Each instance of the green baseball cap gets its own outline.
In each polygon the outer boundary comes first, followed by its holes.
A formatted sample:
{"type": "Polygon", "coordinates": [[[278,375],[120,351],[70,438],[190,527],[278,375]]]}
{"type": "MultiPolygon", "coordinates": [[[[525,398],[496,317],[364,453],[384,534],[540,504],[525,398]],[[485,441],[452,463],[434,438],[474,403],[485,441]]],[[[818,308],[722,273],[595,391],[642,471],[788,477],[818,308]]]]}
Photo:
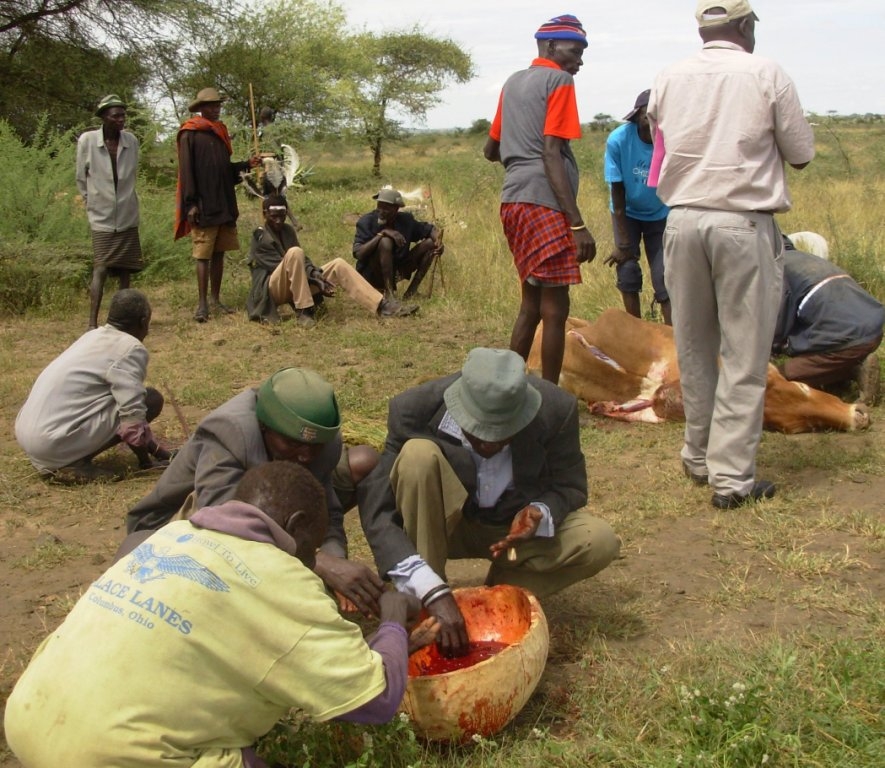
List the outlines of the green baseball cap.
{"type": "Polygon", "coordinates": [[[317,373],[308,369],[291,367],[277,371],[259,387],[256,404],[256,418],[265,426],[289,438],[305,443],[326,443],[334,439],[340,430],[340,411],[331,385],[317,373]]]}

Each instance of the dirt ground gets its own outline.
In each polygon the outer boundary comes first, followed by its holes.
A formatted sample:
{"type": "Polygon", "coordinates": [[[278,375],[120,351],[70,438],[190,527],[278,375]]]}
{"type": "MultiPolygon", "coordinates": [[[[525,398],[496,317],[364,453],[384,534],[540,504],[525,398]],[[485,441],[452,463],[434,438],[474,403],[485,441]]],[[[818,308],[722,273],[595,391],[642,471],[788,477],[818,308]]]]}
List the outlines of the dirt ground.
{"type": "MultiPolygon", "coordinates": [[[[863,634],[885,598],[882,500],[884,496],[882,409],[877,408],[871,429],[862,434],[775,436],[764,453],[781,488],[779,498],[753,509],[723,514],[710,507],[708,490],[693,488],[678,472],[679,427],[603,423],[585,412],[582,427],[592,445],[597,439],[620,441],[616,458],[587,451],[592,503],[624,536],[623,557],[593,580],[575,586],[544,603],[552,631],[551,654],[541,691],[556,689],[586,652],[585,635],[602,636],[610,652],[626,657],[637,654],[663,656],[676,643],[800,632],[812,627],[821,632],[863,634]],[[794,467],[782,454],[791,451],[814,457],[819,445],[838,459],[830,466],[794,467]],[[649,512],[647,499],[656,499],[659,506],[649,512]],[[628,477],[629,489],[617,491],[628,477]]],[[[122,482],[81,487],[52,486],[37,477],[13,440],[14,416],[35,375],[71,338],[70,322],[48,319],[26,329],[25,321],[7,322],[0,328],[0,360],[6,370],[0,404],[0,467],[3,503],[0,509],[0,696],[3,702],[35,646],[109,563],[124,534],[124,511],[150,488],[157,476],[131,476],[122,482]]],[[[201,338],[220,355],[277,343],[266,331],[241,319],[224,319],[196,329],[191,321],[156,321],[148,340],[152,369],[171,382],[182,382],[189,362],[157,364],[181,342],[201,338]]],[[[426,337],[458,338],[445,317],[429,312],[409,326],[426,337]]],[[[481,582],[486,570],[482,561],[465,561],[452,566],[449,576],[455,585],[481,582]]],[[[183,439],[175,414],[168,408],[156,425],[171,445],[183,439]]],[[[355,557],[369,561],[355,513],[347,516],[355,557]]],[[[126,469],[133,459],[122,449],[106,459],[106,465],[126,469]]],[[[192,426],[211,408],[186,404],[183,415],[192,426]]],[[[186,312],[172,305],[155,306],[154,318],[186,312]]],[[[0,743],[0,767],[18,765],[0,743]]],[[[322,331],[309,344],[329,344],[322,331]]],[[[245,372],[239,386],[257,383],[245,372]]],[[[205,360],[205,372],[215,361],[205,360]]]]}

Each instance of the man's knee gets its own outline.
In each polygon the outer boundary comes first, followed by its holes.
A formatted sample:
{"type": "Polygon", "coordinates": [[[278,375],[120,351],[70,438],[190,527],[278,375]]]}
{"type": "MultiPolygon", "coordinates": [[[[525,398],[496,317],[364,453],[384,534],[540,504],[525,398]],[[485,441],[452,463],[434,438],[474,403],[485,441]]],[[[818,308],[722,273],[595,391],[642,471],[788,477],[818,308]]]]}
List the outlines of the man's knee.
{"type": "Polygon", "coordinates": [[[165,401],[163,395],[157,390],[149,386],[146,390],[146,395],[145,399],[146,405],[146,421],[151,422],[159,416],[163,409],[165,401]]]}
{"type": "Polygon", "coordinates": [[[295,268],[304,269],[305,258],[305,254],[302,248],[298,247],[289,248],[284,255],[282,263],[287,272],[291,272],[295,268]]]}
{"type": "Polygon", "coordinates": [[[427,474],[447,462],[443,453],[439,446],[431,440],[416,438],[405,442],[393,467],[392,474],[396,476],[399,483],[424,480],[427,474]]]}
{"type": "Polygon", "coordinates": [[[563,526],[561,533],[562,543],[561,552],[572,553],[570,565],[583,565],[590,568],[592,575],[602,570],[620,555],[621,539],[607,522],[593,516],[587,511],[579,511],[569,516],[563,526]]]}

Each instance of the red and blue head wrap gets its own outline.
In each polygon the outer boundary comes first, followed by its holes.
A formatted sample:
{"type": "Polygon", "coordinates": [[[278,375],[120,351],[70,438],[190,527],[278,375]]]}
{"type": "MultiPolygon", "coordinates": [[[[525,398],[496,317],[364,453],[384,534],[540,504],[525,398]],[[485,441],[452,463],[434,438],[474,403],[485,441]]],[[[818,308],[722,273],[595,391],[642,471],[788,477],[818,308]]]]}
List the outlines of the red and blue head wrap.
{"type": "Polygon", "coordinates": [[[582,43],[584,47],[588,46],[586,32],[581,23],[574,15],[566,14],[554,18],[542,24],[534,36],[537,40],[573,40],[582,43]]]}

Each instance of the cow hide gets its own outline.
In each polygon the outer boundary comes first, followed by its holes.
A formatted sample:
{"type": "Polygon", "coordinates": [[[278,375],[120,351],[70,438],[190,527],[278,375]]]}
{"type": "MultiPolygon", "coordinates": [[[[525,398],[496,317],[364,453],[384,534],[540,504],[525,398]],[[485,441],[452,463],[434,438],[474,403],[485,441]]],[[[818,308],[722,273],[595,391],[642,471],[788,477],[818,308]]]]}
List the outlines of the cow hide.
{"type": "MultiPolygon", "coordinates": [[[[656,423],[667,420],[685,420],[676,351],[671,327],[638,319],[621,310],[608,309],[593,322],[571,317],[567,319],[565,351],[559,385],[586,402],[593,413],[623,420],[656,423]]],[[[850,431],[869,427],[869,412],[864,405],[846,403],[834,396],[799,383],[786,380],[773,365],[769,365],[765,399],[764,424],[766,429],[790,434],[822,430],[850,431]]],[[[539,373],[541,368],[540,346],[542,328],[538,327],[527,365],[530,372],[539,373]]]]}

